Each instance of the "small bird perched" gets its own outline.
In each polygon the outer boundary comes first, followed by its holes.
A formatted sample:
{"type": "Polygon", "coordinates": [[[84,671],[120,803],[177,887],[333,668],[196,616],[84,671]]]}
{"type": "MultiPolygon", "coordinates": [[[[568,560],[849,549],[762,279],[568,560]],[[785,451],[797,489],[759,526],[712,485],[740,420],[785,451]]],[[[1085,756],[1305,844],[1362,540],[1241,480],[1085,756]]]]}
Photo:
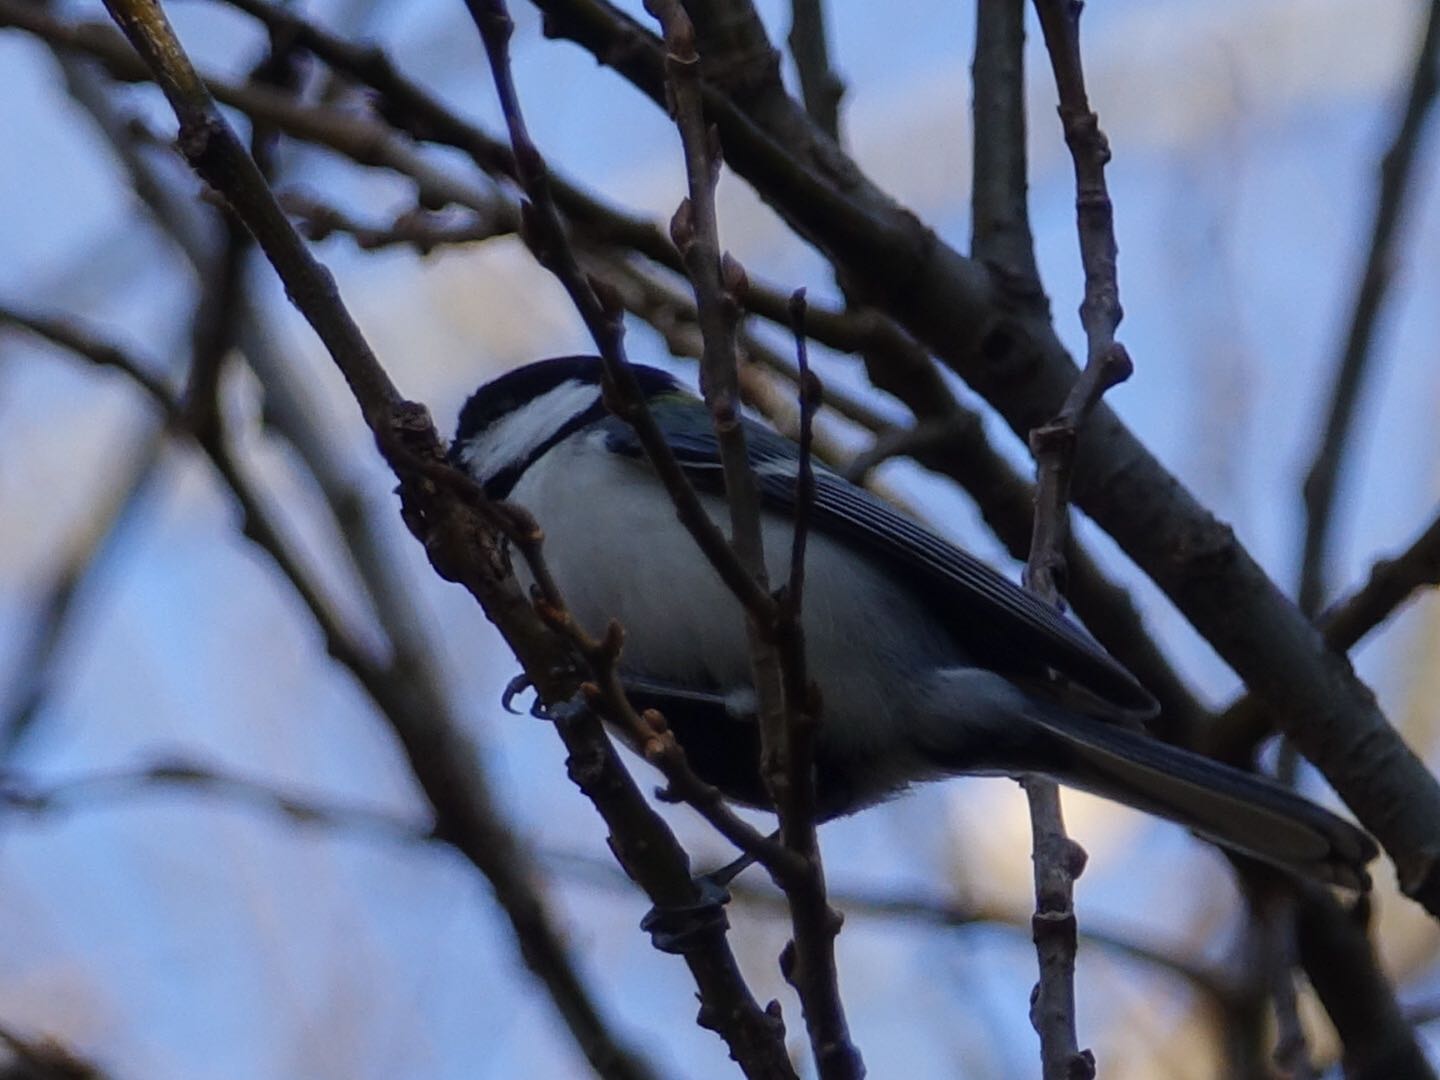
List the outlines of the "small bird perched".
{"type": "MultiPolygon", "coordinates": [[[[820,818],[840,817],[882,800],[915,782],[957,775],[1043,775],[1179,823],[1220,845],[1321,882],[1365,889],[1375,844],[1363,831],[1272,782],[1156,740],[1139,729],[1158,709],[1152,696],[1077,625],[991,568],[817,463],[802,618],[810,676],[820,685],[824,705],[816,742],[815,780],[820,818]]],[[[697,774],[736,803],[767,808],[744,612],[684,528],[632,429],[605,409],[598,358],[565,356],[520,367],[481,387],[463,407],[450,457],[497,500],[513,500],[533,514],[544,532],[546,561],[576,619],[592,629],[618,618],[627,633],[619,669],[633,705],[662,712],[697,774]]],[[[707,407],[665,371],[631,365],[657,424],[715,520],[726,521],[718,446],[707,407]]],[[[762,501],[765,559],[772,578],[782,581],[789,567],[800,452],[793,442],[747,419],[744,430],[762,501]]]]}

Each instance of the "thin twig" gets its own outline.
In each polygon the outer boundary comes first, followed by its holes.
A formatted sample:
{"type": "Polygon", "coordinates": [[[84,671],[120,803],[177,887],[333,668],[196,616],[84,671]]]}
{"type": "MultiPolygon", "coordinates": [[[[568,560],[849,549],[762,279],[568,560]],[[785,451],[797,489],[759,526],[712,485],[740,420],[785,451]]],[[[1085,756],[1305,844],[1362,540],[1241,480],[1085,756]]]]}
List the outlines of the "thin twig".
{"type": "Polygon", "coordinates": [[[190,757],[159,756],[141,766],[88,772],[42,783],[13,771],[0,771],[0,807],[15,813],[37,817],[65,814],[78,810],[109,807],[122,800],[141,798],[169,789],[182,790],[267,810],[298,826],[345,830],[376,839],[409,844],[443,841],[433,824],[362,806],[336,803],[265,781],[224,771],[190,757]]]}
{"type": "MultiPolygon", "coordinates": [[[[117,550],[117,539],[152,489],[165,441],[164,432],[151,430],[138,437],[134,449],[116,455],[121,461],[116,475],[106,483],[103,501],[67,546],[63,558],[34,608],[37,614],[12,669],[12,676],[0,709],[0,761],[9,760],[28,733],[55,686],[55,670],[60,651],[77,612],[77,602],[83,600],[98,575],[117,550]]],[[[0,323],[6,321],[6,312],[0,308],[0,323]]]]}
{"type": "Polygon", "coordinates": [[[607,402],[615,414],[631,425],[676,506],[677,513],[717,572],[752,615],[768,614],[774,603],[734,556],[724,536],[709,517],[648,410],[623,353],[623,320],[614,299],[599,295],[583,273],[568,242],[552,193],[548,167],[527,131],[510,70],[508,43],[514,28],[502,0],[466,0],[484,42],[511,138],[518,179],[530,201],[522,209],[522,235],[539,262],[554,274],[567,291],[595,341],[605,369],[607,402]]]}
{"type": "Polygon", "coordinates": [[[804,326],[806,311],[806,291],[802,288],[793,293],[791,302],[797,361],[799,418],[798,457],[796,476],[796,509],[785,611],[786,617],[797,622],[802,608],[806,548],[815,491],[813,464],[814,416],[823,399],[822,388],[810,368],[804,326]]]}
{"type": "MultiPolygon", "coordinates": [[[[977,7],[976,52],[972,70],[973,98],[974,183],[972,189],[972,246],[974,257],[1009,267],[1012,274],[1036,278],[1033,242],[1028,226],[1023,49],[1023,7],[1008,0],[982,0],[977,7]]],[[[1074,970],[1077,928],[1073,907],[1073,883],[1085,866],[1086,853],[1065,834],[1058,787],[1042,777],[1022,778],[1031,820],[1036,908],[1031,923],[1040,975],[1031,995],[1030,1019],[1040,1039],[1042,1071],[1047,1080],[1093,1075],[1093,1056],[1079,1050],[1075,1021],[1074,970]]],[[[1026,563],[1025,584],[1053,604],[1063,606],[1056,567],[1063,566],[1068,510],[1063,482],[1063,448],[1047,457],[1037,454],[1039,477],[1033,512],[1033,531],[1026,563]]],[[[956,431],[957,441],[968,433],[956,431]]]]}
{"type": "MultiPolygon", "coordinates": [[[[1064,557],[1069,531],[1069,481],[1078,433],[1107,389],[1130,375],[1130,360],[1113,336],[1120,319],[1112,212],[1102,173],[1110,152],[1086,97],[1078,41],[1079,7],[1062,0],[1035,0],[1056,81],[1062,125],[1075,165],[1080,252],[1085,271],[1085,296],[1079,309],[1087,340],[1087,362],[1053,421],[1030,432],[1030,445],[1038,466],[1034,535],[1024,577],[1028,588],[1058,606],[1063,606],[1064,557]]],[[[1094,1055],[1079,1049],[1075,1028],[1074,997],[1075,917],[1073,907],[1073,881],[1084,868],[1085,853],[1065,835],[1057,788],[1051,782],[1031,778],[1023,782],[1030,805],[1035,848],[1036,911],[1035,934],[1041,977],[1033,998],[1032,1021],[1040,1037],[1043,1073],[1047,1080],[1094,1076],[1094,1055]]],[[[1012,51],[1019,47],[1012,34],[1009,40],[1012,51]]],[[[1009,59],[1019,69],[1020,59],[1014,54],[1009,59]]]]}
{"type": "MultiPolygon", "coordinates": [[[[819,1076],[826,1079],[862,1077],[865,1068],[850,1038],[839,989],[833,944],[842,920],[828,905],[816,830],[814,743],[817,697],[806,674],[801,599],[808,509],[802,509],[796,518],[789,591],[764,623],[752,609],[747,625],[761,739],[760,772],[778,816],[782,843],[796,855],[802,872],[775,878],[790,899],[793,935],[781,958],[782,971],[797,991],[819,1076]]],[[[646,7],[662,25],[666,46],[666,74],[673,114],[683,147],[688,191],[672,223],[672,233],[693,286],[702,338],[701,387],[712,416],[720,453],[735,558],[761,590],[769,591],[757,480],[751,467],[740,413],[736,333],[739,308],[734,297],[745,291],[745,272],[722,252],[715,201],[720,162],[701,99],[694,25],[677,0],[649,0],[646,7]]],[[[802,433],[805,442],[798,484],[805,488],[809,466],[809,437],[802,433]]],[[[792,300],[792,321],[803,330],[804,305],[803,294],[792,300]]],[[[802,400],[811,393],[801,353],[802,400]]]]}
{"type": "MultiPolygon", "coordinates": [[[[616,300],[602,298],[582,272],[570,246],[555,203],[545,162],[528,132],[512,74],[508,44],[514,28],[503,0],[467,0],[467,6],[482,38],[510,138],[519,181],[530,201],[522,206],[522,234],[539,262],[555,274],[567,291],[595,341],[604,366],[606,400],[613,411],[633,427],[653,466],[667,487],[680,518],[733,593],[756,620],[773,609],[774,603],[708,516],[649,411],[623,353],[623,325],[616,300]]],[[[715,1016],[719,994],[706,1000],[707,987],[702,980],[702,1023],[718,1029],[749,1075],[791,1075],[791,1066],[785,1056],[778,1015],[761,1011],[742,982],[730,981],[725,987],[724,1023],[715,1016]]],[[[610,662],[611,699],[606,703],[618,711],[630,711],[610,662]]],[[[537,574],[554,618],[565,611],[550,583],[537,574]]],[[[784,864],[775,861],[768,848],[757,846],[756,851],[772,872],[784,872],[784,864]]],[[[664,903],[670,909],[695,905],[700,899],[692,882],[689,897],[664,903]]],[[[618,655],[618,629],[612,628],[604,651],[618,655]]],[[[685,763],[678,753],[666,759],[679,772],[685,763]]],[[[569,722],[585,722],[586,710],[573,710],[569,722]]],[[[686,767],[681,774],[686,781],[699,784],[686,767]]],[[[723,941],[723,920],[714,939],[723,941]]],[[[698,981],[703,974],[691,962],[698,981]]],[[[687,948],[687,961],[696,953],[687,948]]]]}
{"type": "Polygon", "coordinates": [[[1371,236],[1363,270],[1356,282],[1348,329],[1335,365],[1326,423],[1304,483],[1305,531],[1297,596],[1301,610],[1312,617],[1323,608],[1327,595],[1326,566],[1336,493],[1355,414],[1374,352],[1374,339],[1396,263],[1397,228],[1402,218],[1412,181],[1420,140],[1431,108],[1440,92],[1440,1],[1429,5],[1424,33],[1417,52],[1407,98],[1390,145],[1381,160],[1371,236]]]}
{"type": "Polygon", "coordinates": [[[518,215],[472,212],[459,215],[435,212],[418,205],[397,215],[389,223],[377,224],[366,223],[306,192],[291,190],[280,193],[282,207],[299,223],[308,240],[321,242],[338,233],[348,235],[361,250],[373,251],[396,246],[409,247],[423,257],[442,247],[482,243],[495,238],[514,235],[518,215]]]}
{"type": "MultiPolygon", "coordinates": [[[[487,50],[524,190],[531,201],[522,207],[523,235],[539,261],[561,281],[591,332],[605,366],[607,402],[616,414],[632,425],[675,504],[678,516],[727,585],[756,621],[766,626],[774,620],[775,601],[748,571],[709,516],[650,413],[623,352],[623,327],[615,298],[597,294],[594,280],[585,275],[566,236],[551,191],[545,161],[529,137],[511,73],[508,42],[513,27],[502,2],[471,1],[470,9],[487,50]]],[[[671,789],[689,802],[747,852],[755,855],[772,873],[794,878],[800,864],[779,845],[772,844],[729,812],[669,746],[673,739],[655,744],[647,725],[638,723],[615,678],[606,705],[643,746],[664,748],[655,761],[667,768],[671,789]]],[[[603,643],[590,643],[569,620],[564,604],[537,558],[539,548],[522,533],[516,540],[531,562],[549,607],[548,617],[603,667],[610,649],[603,643]]]]}

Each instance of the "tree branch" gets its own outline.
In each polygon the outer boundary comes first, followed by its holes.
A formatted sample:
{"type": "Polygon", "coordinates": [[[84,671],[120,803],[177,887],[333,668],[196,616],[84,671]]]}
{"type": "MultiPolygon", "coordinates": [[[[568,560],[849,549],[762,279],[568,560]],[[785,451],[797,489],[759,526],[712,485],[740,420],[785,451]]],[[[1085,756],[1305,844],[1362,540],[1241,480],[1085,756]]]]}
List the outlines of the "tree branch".
{"type": "MultiPolygon", "coordinates": [[[[1403,553],[1375,562],[1364,585],[1326,610],[1316,621],[1328,647],[1345,654],[1401,607],[1417,592],[1428,587],[1440,586],[1440,514],[1403,553]]],[[[1245,762],[1270,730],[1264,703],[1251,694],[1237,700],[1215,719],[1208,734],[1206,751],[1219,759],[1234,762],[1245,762]]]]}
{"type": "Polygon", "coordinates": [[[823,0],[791,0],[791,23],[787,41],[800,82],[802,95],[808,112],[820,129],[836,142],[840,142],[839,109],[847,87],[831,66],[826,35],[826,22],[823,0]]]}
{"type": "MultiPolygon", "coordinates": [[[[22,740],[26,737],[54,687],[56,660],[75,616],[77,600],[83,598],[104,565],[114,556],[116,539],[153,487],[165,441],[164,431],[148,431],[136,438],[134,449],[116,455],[122,461],[114,476],[105,486],[104,502],[72,539],[36,606],[37,614],[12,669],[11,679],[0,710],[0,761],[11,759],[22,740]]],[[[9,312],[0,307],[0,326],[9,320],[9,312]]]]}
{"type": "Polygon", "coordinates": [[[1326,423],[1304,483],[1306,523],[1297,596],[1300,609],[1313,617],[1327,601],[1326,566],[1336,493],[1355,413],[1373,355],[1374,339],[1396,260],[1396,234],[1410,187],[1421,136],[1440,87],[1440,1],[1428,5],[1425,29],[1416,57],[1406,102],[1390,146],[1382,158],[1370,241],[1362,274],[1356,282],[1349,323],[1341,353],[1336,359],[1326,423]]]}
{"type": "Polygon", "coordinates": [[[1019,286],[1027,281],[1039,304],[1048,309],[1039,281],[1028,214],[1027,128],[1023,62],[1025,0],[979,0],[976,6],[976,38],[972,72],[972,257],[999,269],[1019,286]]]}
{"type": "MultiPolygon", "coordinates": [[[[776,876],[790,900],[793,937],[781,959],[782,970],[799,995],[819,1076],[839,1079],[863,1076],[863,1062],[851,1041],[840,994],[833,946],[841,920],[828,904],[816,830],[814,742],[818,696],[806,677],[801,609],[806,512],[803,505],[797,512],[789,588],[767,624],[751,612],[747,625],[761,736],[761,773],[779,818],[782,843],[796,855],[800,872],[776,876]]],[[[732,296],[745,290],[744,270],[722,253],[715,202],[720,163],[702,108],[694,27],[677,0],[650,0],[647,7],[663,26],[667,50],[666,68],[673,113],[682,143],[689,195],[677,212],[671,231],[693,285],[702,340],[701,387],[712,415],[721,458],[735,557],[761,590],[769,591],[757,481],[750,463],[739,412],[740,400],[736,347],[737,305],[732,296]]],[[[802,423],[802,466],[796,482],[804,487],[809,451],[808,423],[802,423]]],[[[807,396],[805,359],[801,353],[802,402],[807,396]]],[[[803,321],[803,299],[794,317],[803,321]]]]}

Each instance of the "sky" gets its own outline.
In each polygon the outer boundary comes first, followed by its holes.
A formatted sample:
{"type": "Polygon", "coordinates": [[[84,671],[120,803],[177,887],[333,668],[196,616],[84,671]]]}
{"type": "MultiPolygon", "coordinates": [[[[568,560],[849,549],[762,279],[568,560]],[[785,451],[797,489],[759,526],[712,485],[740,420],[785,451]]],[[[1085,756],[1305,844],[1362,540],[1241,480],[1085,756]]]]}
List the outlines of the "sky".
{"type": "MultiPolygon", "coordinates": [[[[585,1074],[549,1007],[527,979],[483,882],[451,851],[338,830],[304,829],[259,810],[183,792],[151,792],[51,815],[0,817],[0,1025],[59,1037],[121,1078],[565,1077],[585,1074]]],[[[1417,4],[1344,0],[1108,2],[1088,6],[1083,31],[1092,98],[1111,139],[1125,341],[1138,372],[1108,399],[1151,449],[1217,512],[1282,584],[1292,584],[1301,522],[1299,492],[1371,214],[1375,177],[1417,31],[1417,4]]],[[[7,767],[35,784],[176,757],[419,822],[424,810],[396,747],[356,686],[327,662],[315,630],[261,555],[235,534],[236,513],[194,456],[174,449],[81,600],[46,707],[7,767]]],[[[607,871],[600,822],[565,778],[560,743],[536,721],[501,714],[497,695],[515,667],[467,596],[434,578],[394,517],[395,553],[421,599],[449,686],[528,847],[550,867],[553,902],[583,971],[619,1030],[672,1076],[731,1076],[721,1043],[693,1025],[693,987],[682,965],[653,951],[635,928],[646,903],[607,871]]],[[[175,255],[140,218],[41,48],[14,31],[0,32],[0,133],[0,299],[79,315],[164,366],[184,355],[190,291],[175,255]]],[[[878,1077],[1026,1076],[1036,1056],[1024,1009],[1035,961],[1026,934],[999,925],[956,929],[855,915],[839,940],[842,983],[856,1040],[878,1077]]],[[[430,257],[361,253],[337,239],[318,247],[377,351],[406,393],[428,403],[445,429],[474,385],[516,362],[585,348],[584,333],[555,286],[508,241],[430,257]]],[[[0,697],[44,582],[149,419],[130,388],[15,336],[0,339],[0,697]]],[[[831,3],[834,62],[848,82],[845,135],[859,163],[962,249],[968,235],[970,5],[831,3]]],[[[1440,220],[1434,139],[1428,140],[1343,494],[1333,580],[1356,584],[1375,557],[1402,548],[1435,512],[1440,220]]],[[[822,833],[834,889],[967,900],[1024,919],[1029,897],[1028,829],[1018,788],[1000,780],[933,785],[822,833]]],[[[684,185],[672,125],[575,46],[543,40],[533,10],[517,9],[516,73],[534,135],[553,163],[624,205],[668,217],[684,185]]],[[[1223,860],[1179,830],[1086,798],[1067,799],[1067,818],[1093,858],[1077,892],[1081,923],[1219,962],[1234,948],[1237,902],[1223,860]]],[[[1081,1032],[1112,1076],[1209,1076],[1203,1013],[1182,981],[1089,945],[1080,956],[1081,1032]]],[[[356,36],[373,37],[463,112],[498,127],[482,54],[458,3],[363,4],[309,6],[356,36]]],[[[1064,340],[1080,343],[1073,192],[1037,31],[1031,30],[1031,210],[1040,264],[1064,340]]],[[[1436,612],[1430,600],[1413,607],[1357,654],[1361,672],[1432,763],[1440,711],[1428,689],[1436,612]]],[[[349,587],[313,492],[284,448],[255,433],[256,389],[242,373],[226,387],[251,466],[337,596],[349,587]]],[[[326,360],[263,266],[250,276],[278,347],[325,391],[324,409],[375,507],[393,507],[389,482],[326,360]]],[[[825,268],[731,177],[722,184],[721,232],[751,272],[827,294],[825,268]]],[[[1108,565],[1135,588],[1149,623],[1203,696],[1219,704],[1236,693],[1234,677],[1095,529],[1081,525],[1108,565]]],[[[379,220],[406,205],[406,185],[305,149],[285,150],[286,176],[379,220]]],[[[242,73],[262,42],[240,15],[197,0],[169,5],[187,46],[212,70],[242,73]]],[[[1383,948],[1413,1001],[1437,995],[1436,934],[1382,881],[1383,948]]],[[[962,493],[899,462],[884,472],[939,528],[1013,572],[962,493]]],[[[781,997],[793,1035],[800,1013],[773,965],[786,933],[766,910],[736,902],[732,940],[758,995],[781,997]]],[[[703,866],[728,852],[682,811],[666,811],[703,866]]],[[[158,94],[127,90],[128,107],[167,132],[158,94]]],[[[828,382],[861,385],[852,360],[820,355],[828,382]]],[[[633,331],[631,358],[670,364],[654,335],[633,331]]],[[[760,5],[774,37],[784,37],[783,5],[760,5]]],[[[997,423],[995,437],[1020,461],[1019,443],[997,423]]]]}

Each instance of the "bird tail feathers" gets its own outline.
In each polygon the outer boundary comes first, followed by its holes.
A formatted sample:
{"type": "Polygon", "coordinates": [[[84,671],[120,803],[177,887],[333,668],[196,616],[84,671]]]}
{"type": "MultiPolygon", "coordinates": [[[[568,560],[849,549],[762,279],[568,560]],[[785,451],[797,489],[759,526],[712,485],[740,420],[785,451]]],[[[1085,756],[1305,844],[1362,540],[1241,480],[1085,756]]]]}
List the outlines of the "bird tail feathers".
{"type": "Polygon", "coordinates": [[[1364,890],[1371,884],[1364,866],[1378,854],[1373,840],[1359,828],[1274,782],[1106,722],[1072,713],[1051,717],[1040,707],[1026,717],[1047,733],[1054,745],[1054,766],[1050,771],[1056,780],[1179,823],[1217,844],[1320,882],[1364,890]]]}

